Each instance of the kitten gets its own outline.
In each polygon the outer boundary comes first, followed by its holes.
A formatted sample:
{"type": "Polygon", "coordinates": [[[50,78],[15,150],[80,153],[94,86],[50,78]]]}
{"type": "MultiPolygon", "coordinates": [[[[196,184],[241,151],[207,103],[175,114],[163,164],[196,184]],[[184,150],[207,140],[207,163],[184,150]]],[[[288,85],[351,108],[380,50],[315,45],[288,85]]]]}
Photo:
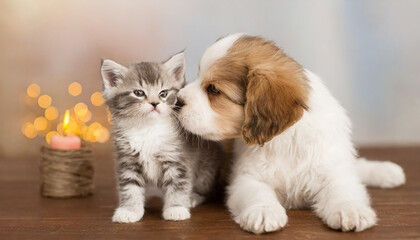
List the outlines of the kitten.
{"type": "Polygon", "coordinates": [[[182,220],[190,218],[190,208],[204,201],[214,184],[222,152],[221,146],[214,142],[209,142],[194,144],[181,133],[176,117],[175,105],[177,101],[177,93],[185,84],[184,72],[185,68],[185,59],[183,53],[178,53],[163,63],[145,62],[135,63],[126,67],[110,60],[104,60],[101,67],[104,89],[102,93],[112,115],[114,144],[116,149],[116,169],[119,197],[119,205],[112,218],[113,222],[127,223],[141,220],[144,214],[146,184],[153,184],[162,189],[164,202],[163,211],[163,219],[168,220],[182,220]]]}

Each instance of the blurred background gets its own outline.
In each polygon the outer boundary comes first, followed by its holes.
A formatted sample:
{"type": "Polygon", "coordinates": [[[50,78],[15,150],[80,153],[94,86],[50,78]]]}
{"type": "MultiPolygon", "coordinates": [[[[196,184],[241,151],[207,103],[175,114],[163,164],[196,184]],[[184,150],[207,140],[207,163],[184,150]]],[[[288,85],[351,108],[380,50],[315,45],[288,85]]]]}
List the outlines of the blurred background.
{"type": "Polygon", "coordinates": [[[70,109],[73,117],[74,130],[83,138],[94,143],[95,149],[105,152],[110,150],[109,131],[111,126],[107,118],[107,110],[97,92],[101,91],[100,58],[109,58],[124,64],[134,61],[160,61],[186,48],[187,66],[187,81],[192,81],[196,75],[199,60],[205,49],[221,36],[234,32],[246,32],[272,39],[290,55],[307,68],[321,76],[331,91],[347,109],[353,123],[355,143],[359,146],[396,145],[420,145],[420,13],[420,1],[416,0],[330,0],[260,1],[256,0],[216,1],[116,1],[84,1],[80,0],[64,1],[11,1],[0,0],[0,155],[11,156],[26,154],[38,154],[40,144],[45,143],[49,136],[60,133],[60,123],[65,110],[70,109]]]}

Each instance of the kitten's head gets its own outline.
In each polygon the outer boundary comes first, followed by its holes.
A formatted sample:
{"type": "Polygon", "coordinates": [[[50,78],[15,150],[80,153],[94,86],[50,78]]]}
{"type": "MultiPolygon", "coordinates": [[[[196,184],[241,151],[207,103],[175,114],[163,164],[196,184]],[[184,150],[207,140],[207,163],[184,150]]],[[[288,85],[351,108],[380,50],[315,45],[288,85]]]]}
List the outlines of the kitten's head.
{"type": "Polygon", "coordinates": [[[185,84],[185,79],[184,75],[185,67],[185,60],[184,53],[182,52],[173,56],[163,63],[147,62],[134,63],[126,67],[110,60],[105,60],[102,62],[101,71],[104,89],[103,96],[114,118],[124,119],[135,118],[148,118],[152,119],[160,117],[169,116],[175,106],[177,99],[177,93],[185,84]]]}

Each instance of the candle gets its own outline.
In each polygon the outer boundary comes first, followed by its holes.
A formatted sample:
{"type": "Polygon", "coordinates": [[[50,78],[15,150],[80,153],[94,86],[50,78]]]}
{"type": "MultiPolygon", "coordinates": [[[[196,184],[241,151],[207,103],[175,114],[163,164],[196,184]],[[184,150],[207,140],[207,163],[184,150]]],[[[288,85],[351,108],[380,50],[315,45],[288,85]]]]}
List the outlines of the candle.
{"type": "Polygon", "coordinates": [[[75,136],[52,136],[50,142],[51,148],[56,149],[70,150],[75,149],[80,149],[81,147],[81,139],[75,136]]]}
{"type": "MultiPolygon", "coordinates": [[[[80,149],[81,147],[81,139],[76,136],[52,136],[50,140],[50,144],[51,148],[56,149],[70,150],[75,149],[80,149]]],[[[63,129],[64,135],[67,135],[67,130],[69,123],[69,110],[66,110],[65,117],[64,115],[63,129]]]]}

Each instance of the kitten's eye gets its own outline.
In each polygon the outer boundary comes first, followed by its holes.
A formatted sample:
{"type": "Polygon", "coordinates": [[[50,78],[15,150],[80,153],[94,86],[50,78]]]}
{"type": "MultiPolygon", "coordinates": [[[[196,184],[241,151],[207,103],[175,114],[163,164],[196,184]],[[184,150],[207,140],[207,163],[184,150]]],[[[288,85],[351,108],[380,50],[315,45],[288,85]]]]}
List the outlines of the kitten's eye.
{"type": "Polygon", "coordinates": [[[210,84],[207,88],[208,93],[216,95],[220,94],[220,91],[212,84],[210,84]]]}
{"type": "Polygon", "coordinates": [[[161,98],[166,98],[168,94],[168,90],[164,90],[160,92],[159,95],[161,98]]]}
{"type": "Polygon", "coordinates": [[[145,95],[144,91],[140,90],[134,90],[133,93],[138,97],[144,97],[145,95]]]}

